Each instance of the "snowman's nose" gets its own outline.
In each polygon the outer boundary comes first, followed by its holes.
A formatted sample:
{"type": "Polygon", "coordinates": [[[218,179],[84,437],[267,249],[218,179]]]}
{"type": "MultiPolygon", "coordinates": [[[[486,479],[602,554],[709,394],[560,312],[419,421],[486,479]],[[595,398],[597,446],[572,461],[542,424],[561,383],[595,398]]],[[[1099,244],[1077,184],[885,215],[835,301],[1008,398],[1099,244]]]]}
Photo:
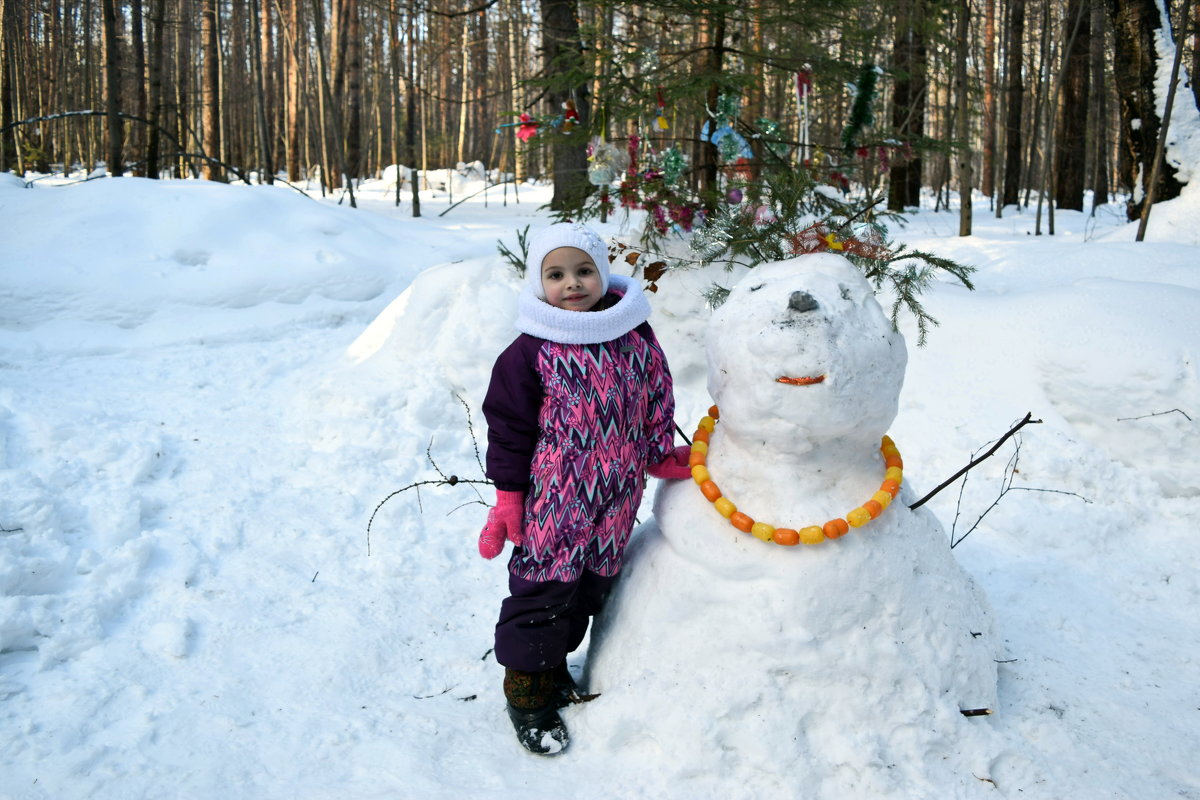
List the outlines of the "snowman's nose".
{"type": "Polygon", "coordinates": [[[799,312],[805,312],[817,309],[819,306],[817,302],[809,293],[802,291],[794,291],[790,296],[788,305],[789,309],[799,312]]]}

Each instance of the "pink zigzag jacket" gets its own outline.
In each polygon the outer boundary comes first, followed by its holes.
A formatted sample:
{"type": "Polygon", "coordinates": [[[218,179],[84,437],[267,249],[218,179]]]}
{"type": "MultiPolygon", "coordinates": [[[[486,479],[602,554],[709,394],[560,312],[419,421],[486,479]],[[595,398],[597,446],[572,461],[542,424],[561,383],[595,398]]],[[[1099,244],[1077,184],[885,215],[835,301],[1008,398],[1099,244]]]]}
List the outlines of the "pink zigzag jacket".
{"type": "Polygon", "coordinates": [[[524,546],[515,548],[508,567],[513,575],[531,581],[575,581],[584,569],[607,577],[618,573],[644,487],[646,465],[663,461],[672,451],[674,405],[672,380],[664,353],[647,321],[650,306],[635,280],[613,274],[609,290],[620,297],[616,305],[598,312],[576,312],[553,308],[526,289],[520,297],[516,327],[523,332],[496,360],[483,408],[488,425],[487,474],[500,490],[525,491],[524,546]]]}

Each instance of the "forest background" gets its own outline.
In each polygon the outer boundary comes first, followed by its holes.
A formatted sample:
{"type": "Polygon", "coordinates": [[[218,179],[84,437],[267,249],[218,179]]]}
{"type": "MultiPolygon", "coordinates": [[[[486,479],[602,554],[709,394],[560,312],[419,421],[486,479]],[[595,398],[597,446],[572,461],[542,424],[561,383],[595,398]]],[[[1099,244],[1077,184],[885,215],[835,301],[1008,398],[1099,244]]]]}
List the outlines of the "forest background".
{"type": "MultiPolygon", "coordinates": [[[[1122,197],[1133,220],[1150,200],[1176,197],[1181,183],[1161,153],[1162,92],[1154,93],[1159,60],[1179,54],[1179,102],[1200,104],[1200,90],[1185,77],[1200,71],[1200,9],[1187,0],[900,0],[895,2],[792,0],[610,2],[581,0],[0,0],[0,171],[105,173],[271,182],[319,179],[324,191],[343,191],[353,205],[354,180],[382,175],[391,164],[421,169],[478,162],[493,180],[554,179],[553,208],[568,213],[587,204],[602,214],[615,204],[657,209],[664,226],[690,227],[694,211],[734,203],[772,171],[804,164],[812,181],[845,191],[852,185],[896,210],[916,205],[923,186],[948,208],[951,190],[987,194],[997,215],[1008,205],[1047,201],[1051,234],[1054,207],[1080,210],[1122,197]]],[[[970,233],[970,203],[964,203],[959,233],[970,233]]],[[[412,182],[409,200],[419,215],[419,198],[412,182]]]]}

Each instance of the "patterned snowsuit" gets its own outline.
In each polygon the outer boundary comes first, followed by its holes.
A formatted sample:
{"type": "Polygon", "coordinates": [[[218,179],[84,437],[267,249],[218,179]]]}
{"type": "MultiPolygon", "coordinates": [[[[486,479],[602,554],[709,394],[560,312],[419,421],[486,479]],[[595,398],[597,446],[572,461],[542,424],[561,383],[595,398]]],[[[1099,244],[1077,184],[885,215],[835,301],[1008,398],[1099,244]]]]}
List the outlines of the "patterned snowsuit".
{"type": "Polygon", "coordinates": [[[496,631],[496,658],[506,666],[531,672],[554,668],[580,644],[590,617],[599,611],[619,569],[644,489],[646,465],[663,461],[672,451],[674,402],[671,376],[664,355],[648,323],[643,323],[601,343],[565,344],[522,333],[497,359],[483,408],[488,424],[487,474],[501,490],[525,492],[524,546],[515,548],[509,563],[510,597],[504,601],[496,631]]]}
{"type": "Polygon", "coordinates": [[[525,546],[514,551],[509,571],[530,581],[575,581],[584,569],[606,577],[617,574],[642,493],[646,464],[661,462],[672,450],[674,404],[671,377],[662,351],[647,322],[613,340],[598,344],[559,344],[523,334],[498,358],[483,409],[489,425],[488,474],[500,489],[525,491],[525,546]]]}

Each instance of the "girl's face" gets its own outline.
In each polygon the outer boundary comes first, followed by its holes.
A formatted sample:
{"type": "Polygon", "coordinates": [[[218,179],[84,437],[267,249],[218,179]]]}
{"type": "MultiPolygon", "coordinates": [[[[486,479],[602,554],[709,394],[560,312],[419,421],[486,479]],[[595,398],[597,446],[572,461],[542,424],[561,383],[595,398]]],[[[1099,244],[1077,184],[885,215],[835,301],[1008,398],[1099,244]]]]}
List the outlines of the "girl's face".
{"type": "Polygon", "coordinates": [[[560,309],[576,311],[589,311],[602,297],[600,272],[590,256],[582,250],[571,247],[560,247],[547,254],[542,263],[542,286],[549,304],[560,309]]]}

